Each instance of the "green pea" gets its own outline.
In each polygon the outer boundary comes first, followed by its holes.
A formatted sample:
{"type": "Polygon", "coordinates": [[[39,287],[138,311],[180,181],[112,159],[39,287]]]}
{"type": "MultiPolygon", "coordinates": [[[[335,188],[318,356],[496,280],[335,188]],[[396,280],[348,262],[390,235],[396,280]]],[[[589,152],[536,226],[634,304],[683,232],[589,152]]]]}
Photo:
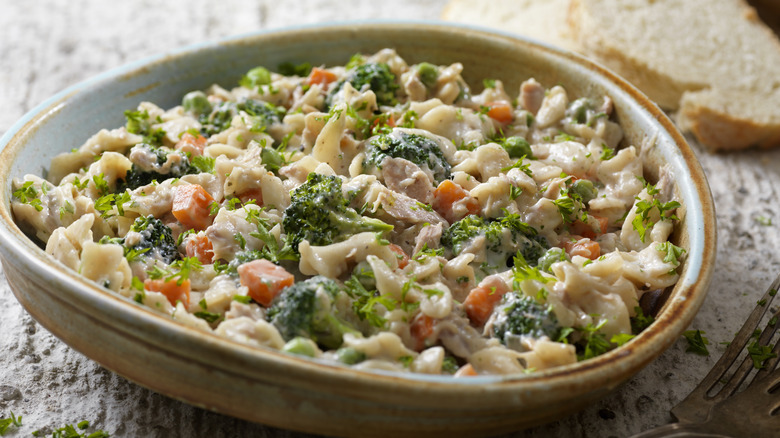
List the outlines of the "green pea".
{"type": "Polygon", "coordinates": [[[345,347],[337,350],[336,354],[338,361],[348,365],[358,364],[366,359],[366,355],[362,352],[351,347],[345,347]]]}
{"type": "Polygon", "coordinates": [[[271,83],[271,74],[266,68],[262,67],[255,67],[247,72],[240,82],[240,85],[244,86],[248,88],[254,88],[261,85],[266,85],[271,83]]]}
{"type": "Polygon", "coordinates": [[[427,62],[422,62],[417,66],[420,79],[423,84],[429,88],[433,88],[435,85],[439,74],[436,66],[427,62]]]}
{"type": "Polygon", "coordinates": [[[182,104],[185,111],[198,115],[210,112],[212,108],[211,104],[208,100],[207,96],[202,91],[193,91],[186,94],[183,99],[182,104]]]}
{"type": "Polygon", "coordinates": [[[584,98],[579,98],[571,103],[569,107],[566,112],[566,115],[572,118],[572,120],[579,124],[585,124],[588,120],[588,110],[593,109],[593,104],[590,99],[584,98]]]}
{"type": "Polygon", "coordinates": [[[583,204],[587,205],[589,201],[597,197],[598,196],[598,192],[591,181],[583,179],[579,179],[573,183],[570,189],[570,191],[580,196],[583,204]]]}
{"type": "Polygon", "coordinates": [[[569,260],[565,252],[562,248],[553,247],[548,249],[546,253],[539,258],[537,268],[541,271],[551,273],[550,269],[552,264],[560,261],[564,261],[569,260]]]}
{"type": "Polygon", "coordinates": [[[311,340],[307,338],[301,337],[295,337],[289,341],[283,346],[282,351],[289,353],[311,357],[315,357],[317,348],[315,343],[311,340]]]}
{"type": "Polygon", "coordinates": [[[505,138],[505,140],[501,144],[507,152],[511,158],[520,158],[524,156],[528,158],[533,158],[533,154],[530,145],[527,140],[522,137],[516,136],[505,138]]]}

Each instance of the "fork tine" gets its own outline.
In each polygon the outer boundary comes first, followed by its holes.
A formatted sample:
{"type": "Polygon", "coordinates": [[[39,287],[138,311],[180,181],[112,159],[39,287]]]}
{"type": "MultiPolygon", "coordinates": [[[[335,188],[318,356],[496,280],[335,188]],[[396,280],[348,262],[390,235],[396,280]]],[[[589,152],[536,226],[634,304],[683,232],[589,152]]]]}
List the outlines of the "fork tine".
{"type": "Polygon", "coordinates": [[[717,384],[735,361],[747,345],[764,316],[769,309],[774,298],[777,294],[778,288],[780,288],[780,274],[770,286],[759,301],[765,304],[758,304],[754,309],[724,353],[713,368],[697,387],[695,391],[704,388],[705,399],[707,393],[717,384]]]}
{"type": "MultiPolygon", "coordinates": [[[[772,351],[775,356],[766,360],[762,369],[759,371],[754,380],[762,379],[767,374],[771,373],[777,366],[780,361],[780,341],[776,341],[772,351]]],[[[769,345],[774,335],[778,330],[780,323],[777,319],[780,319],[780,308],[771,316],[775,323],[772,325],[768,325],[766,331],[771,327],[772,329],[772,334],[767,336],[765,340],[763,333],[759,342],[762,345],[769,345]]]]}
{"type": "MultiPolygon", "coordinates": [[[[714,402],[718,402],[733,394],[745,380],[754,368],[754,364],[752,358],[748,355],[744,359],[739,367],[720,391],[712,397],[714,402]]],[[[763,346],[769,345],[777,330],[777,324],[771,325],[768,324],[756,340],[758,345],[763,346]]],[[[751,382],[751,384],[770,372],[774,369],[777,357],[765,360],[762,367],[751,382]]],[[[772,316],[778,316],[779,311],[772,316]]],[[[775,345],[776,350],[779,345],[775,345]]],[[[770,305],[767,302],[766,306],[770,305]]]]}
{"type": "MultiPolygon", "coordinates": [[[[768,310],[780,286],[780,275],[779,274],[764,294],[724,353],[711,370],[693,391],[681,402],[672,408],[671,412],[678,420],[693,421],[705,421],[711,409],[716,403],[713,397],[709,395],[710,391],[720,382],[748,344],[753,334],[768,310]]],[[[738,376],[735,372],[736,379],[729,377],[727,384],[732,393],[743,382],[750,369],[744,360],[739,369],[746,368],[738,376]],[[735,385],[731,380],[738,381],[735,385]]]]}

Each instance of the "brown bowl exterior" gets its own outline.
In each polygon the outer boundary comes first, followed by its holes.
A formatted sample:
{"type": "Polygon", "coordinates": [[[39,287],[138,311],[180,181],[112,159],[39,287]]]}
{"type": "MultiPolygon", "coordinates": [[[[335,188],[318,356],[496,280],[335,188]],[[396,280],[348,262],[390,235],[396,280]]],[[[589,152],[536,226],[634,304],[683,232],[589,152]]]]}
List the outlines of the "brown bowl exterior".
{"type": "Polygon", "coordinates": [[[475,28],[433,24],[384,22],[300,28],[263,33],[191,48],[113,71],[64,92],[32,111],[3,138],[5,145],[0,156],[0,184],[3,188],[0,230],[0,250],[7,279],[19,301],[38,322],[69,345],[114,372],[162,394],[220,413],[283,428],[340,436],[480,436],[511,431],[547,422],[579,409],[611,392],[669,347],[693,319],[706,294],[713,267],[716,241],[714,208],[706,179],[691,149],[667,117],[641,93],[611,72],[578,56],[539,43],[475,28]],[[282,62],[342,65],[356,52],[372,52],[385,47],[393,47],[410,63],[425,61],[442,64],[463,62],[465,79],[476,86],[482,78],[500,78],[509,90],[517,90],[521,82],[531,76],[548,86],[563,84],[572,95],[583,96],[609,95],[615,103],[616,117],[626,131],[628,144],[638,145],[654,135],[656,146],[649,149],[646,171],[652,179],[661,165],[669,165],[677,179],[675,188],[685,210],[674,239],[688,251],[679,284],[673,289],[656,322],[629,343],[594,359],[529,375],[473,377],[468,379],[364,372],[318,363],[271,350],[248,347],[207,333],[187,328],[80,278],[47,255],[16,227],[9,207],[11,178],[41,171],[56,154],[77,146],[100,128],[123,125],[122,113],[144,99],[172,107],[185,92],[215,83],[230,84],[255,65],[275,66],[282,62]]]}

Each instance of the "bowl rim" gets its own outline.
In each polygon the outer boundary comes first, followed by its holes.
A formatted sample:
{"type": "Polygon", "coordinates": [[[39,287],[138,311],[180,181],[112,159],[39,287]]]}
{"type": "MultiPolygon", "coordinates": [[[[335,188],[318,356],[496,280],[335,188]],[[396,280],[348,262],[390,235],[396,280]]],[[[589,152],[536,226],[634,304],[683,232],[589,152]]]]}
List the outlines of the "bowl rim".
{"type": "Polygon", "coordinates": [[[359,381],[377,387],[416,387],[423,383],[427,390],[445,392],[469,390],[511,392],[520,389],[547,389],[563,383],[570,385],[569,377],[576,374],[583,383],[593,381],[608,384],[616,368],[633,374],[667,348],[692,320],[705,298],[714,265],[715,252],[706,250],[705,245],[716,245],[716,236],[713,201],[706,178],[691,148],[667,116],[635,87],[608,69],[582,56],[530,38],[477,26],[431,21],[393,20],[373,20],[369,21],[303,25],[258,31],[191,45],[151,56],[116,67],[70,86],[31,109],[0,138],[0,181],[5,192],[0,224],[0,238],[4,243],[0,248],[4,263],[36,267],[50,280],[61,284],[82,299],[91,300],[106,310],[122,312],[126,316],[165,330],[173,337],[182,339],[193,345],[204,344],[217,351],[232,354],[242,363],[274,363],[298,369],[303,374],[314,373],[346,383],[359,381]],[[497,39],[513,44],[522,44],[556,57],[565,59],[589,70],[631,97],[639,107],[653,117],[674,142],[693,180],[691,184],[678,184],[678,188],[699,202],[700,209],[687,208],[691,244],[683,273],[673,295],[654,323],[625,345],[592,359],[528,374],[477,376],[466,379],[408,373],[358,370],[297,357],[267,348],[248,346],[235,341],[187,327],[169,318],[135,304],[123,297],[92,284],[58,263],[51,269],[53,259],[31,241],[16,225],[10,212],[10,181],[15,175],[9,175],[10,163],[29,135],[50,116],[65,107],[68,100],[104,82],[140,74],[154,65],[226,45],[254,44],[268,37],[304,32],[342,31],[348,29],[356,32],[373,27],[401,28],[414,32],[422,27],[425,32],[455,32],[475,38],[497,39]],[[651,343],[660,343],[662,348],[649,348],[651,343]],[[692,253],[702,258],[691,259],[692,253]]]}

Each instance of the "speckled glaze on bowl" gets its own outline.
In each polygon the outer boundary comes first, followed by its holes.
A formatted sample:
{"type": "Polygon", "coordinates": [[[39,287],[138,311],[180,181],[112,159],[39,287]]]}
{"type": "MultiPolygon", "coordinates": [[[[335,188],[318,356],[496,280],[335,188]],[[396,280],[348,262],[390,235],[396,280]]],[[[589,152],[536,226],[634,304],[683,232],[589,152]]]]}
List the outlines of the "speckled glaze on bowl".
{"type": "Polygon", "coordinates": [[[665,350],[690,323],[705,297],[713,266],[716,240],[713,204],[706,179],[690,148],[666,116],[640,92],[610,72],[578,56],[542,44],[476,28],[426,23],[376,22],[290,29],[256,34],[193,47],[114,70],[66,90],[30,112],[2,138],[0,157],[1,197],[0,250],[7,279],[19,301],[34,318],[69,345],[114,372],[165,395],[218,412],[279,427],[324,434],[351,436],[463,436],[496,434],[547,422],[572,412],[609,393],[665,350]],[[166,108],[178,104],[183,93],[215,84],[234,85],[243,73],[258,64],[273,68],[282,62],[342,65],[356,52],[372,52],[385,47],[393,47],[409,62],[464,63],[464,77],[479,91],[482,78],[501,78],[512,95],[526,78],[534,77],[546,86],[563,84],[571,96],[610,96],[615,103],[616,117],[627,132],[625,143],[638,145],[655,135],[655,146],[650,148],[645,171],[652,180],[661,165],[668,164],[676,178],[676,192],[684,206],[683,219],[674,233],[675,242],[688,250],[681,278],[670,294],[655,323],[629,343],[595,359],[528,375],[463,378],[361,372],[311,361],[270,350],[252,348],[174,323],[170,320],[80,278],[48,256],[16,227],[10,209],[11,179],[27,173],[41,174],[55,154],[77,147],[100,128],[124,125],[123,112],[146,99],[166,108]]]}

